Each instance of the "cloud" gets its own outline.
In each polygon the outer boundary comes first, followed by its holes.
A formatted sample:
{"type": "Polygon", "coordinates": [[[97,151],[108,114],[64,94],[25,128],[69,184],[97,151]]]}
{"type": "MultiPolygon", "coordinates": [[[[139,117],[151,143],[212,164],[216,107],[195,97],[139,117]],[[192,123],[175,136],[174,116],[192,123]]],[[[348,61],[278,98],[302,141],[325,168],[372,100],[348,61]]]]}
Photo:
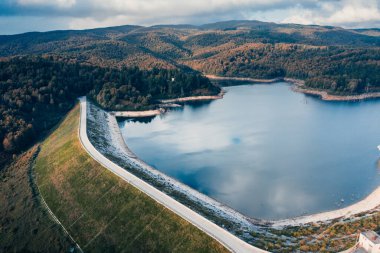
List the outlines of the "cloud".
{"type": "MultiPolygon", "coordinates": [[[[81,0],[0,0],[0,16],[7,17],[21,17],[22,21],[34,18],[45,18],[46,22],[52,27],[63,25],[62,20],[68,20],[64,24],[66,28],[78,29],[127,24],[133,24],[148,25],[168,23],[187,23],[198,24],[231,19],[254,19],[277,22],[328,25],[337,25],[347,27],[368,27],[372,26],[379,27],[380,23],[380,0],[275,0],[212,0],[206,1],[200,0],[81,0]]],[[[25,29],[32,29],[30,25],[26,25],[25,29]]],[[[12,26],[11,18],[8,25],[12,26]]],[[[38,30],[38,26],[33,29],[38,30]]]]}
{"type": "Polygon", "coordinates": [[[379,27],[380,21],[380,4],[378,0],[368,0],[364,1],[350,0],[341,0],[343,1],[327,2],[321,2],[316,10],[309,9],[295,8],[289,11],[290,16],[281,21],[284,23],[316,24],[325,25],[338,25],[348,27],[379,27]]]}
{"type": "Polygon", "coordinates": [[[362,2],[358,1],[344,1],[349,3],[341,7],[343,8],[335,11],[326,21],[329,22],[341,24],[348,23],[356,23],[372,21],[378,21],[380,17],[379,5],[376,0],[371,1],[367,0],[362,2]]]}

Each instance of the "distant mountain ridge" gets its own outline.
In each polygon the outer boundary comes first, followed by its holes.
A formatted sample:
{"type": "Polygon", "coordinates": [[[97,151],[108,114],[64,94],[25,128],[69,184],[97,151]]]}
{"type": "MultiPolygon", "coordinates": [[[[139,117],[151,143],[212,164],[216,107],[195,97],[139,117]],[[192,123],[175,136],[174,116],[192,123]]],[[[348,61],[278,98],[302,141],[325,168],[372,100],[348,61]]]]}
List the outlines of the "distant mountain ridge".
{"type": "Polygon", "coordinates": [[[240,20],[213,23],[198,26],[190,25],[160,25],[148,27],[130,25],[97,29],[38,32],[0,36],[0,112],[5,120],[0,120],[0,162],[9,160],[4,151],[10,153],[22,150],[30,140],[34,140],[58,121],[71,107],[78,96],[89,95],[105,108],[114,109],[139,108],[153,106],[155,99],[218,93],[219,89],[197,72],[228,77],[246,77],[259,79],[292,78],[305,80],[305,88],[326,91],[331,94],[349,95],[380,91],[380,29],[362,29],[352,30],[335,27],[282,24],[240,20]]]}
{"type": "Polygon", "coordinates": [[[57,60],[76,62],[104,67],[138,67],[143,69],[162,68],[191,68],[207,74],[260,78],[291,77],[305,80],[308,86],[328,90],[335,93],[360,93],[366,91],[378,91],[380,83],[380,29],[345,29],[340,27],[292,24],[280,24],[250,20],[232,20],[201,25],[159,25],[147,27],[129,25],[95,29],[24,33],[25,34],[0,36],[0,57],[10,57],[20,55],[45,55],[52,56],[57,60]]]}
{"type": "MultiPolygon", "coordinates": [[[[372,46],[379,45],[379,39],[372,39],[367,37],[380,37],[378,36],[371,36],[365,33],[371,31],[376,32],[380,32],[380,28],[346,29],[340,27],[311,25],[289,24],[279,24],[271,22],[265,22],[253,20],[233,20],[229,21],[224,21],[200,25],[182,24],[173,25],[169,24],[156,25],[150,26],[126,25],[110,27],[99,28],[80,30],[60,30],[44,32],[30,32],[13,35],[0,35],[0,42],[9,41],[19,38],[32,36],[45,37],[59,34],[68,36],[83,35],[99,36],[104,38],[109,37],[113,34],[127,34],[130,32],[138,30],[146,32],[156,31],[162,29],[185,30],[197,30],[201,31],[210,30],[219,30],[223,31],[227,30],[262,30],[270,31],[277,30],[281,33],[288,33],[290,32],[280,29],[292,29],[293,33],[301,33],[305,31],[316,33],[330,33],[329,35],[336,33],[356,37],[355,41],[372,46]]],[[[351,44],[352,42],[348,41],[339,43],[335,42],[324,41],[324,42],[339,45],[351,44]]],[[[304,39],[311,37],[303,34],[304,39]]],[[[298,39],[302,40],[302,36],[298,39]]],[[[328,36],[325,37],[327,40],[328,36]]]]}
{"type": "MultiPolygon", "coordinates": [[[[251,42],[286,43],[308,44],[310,45],[364,47],[380,47],[380,29],[345,29],[338,27],[309,25],[287,24],[280,24],[257,21],[241,20],[235,20],[206,24],[198,26],[194,25],[159,25],[148,27],[130,25],[82,30],[61,30],[46,32],[32,32],[15,35],[0,35],[0,56],[4,57],[22,54],[34,54],[65,53],[70,54],[78,48],[96,44],[103,45],[118,41],[128,44],[117,47],[134,47],[139,48],[147,54],[152,54],[149,48],[166,43],[175,48],[182,47],[187,50],[191,50],[194,46],[203,47],[203,43],[194,45],[194,41],[213,36],[222,40],[214,41],[214,44],[219,44],[223,41],[233,41],[238,43],[251,42]],[[154,37],[156,39],[149,45],[141,44],[154,37]]],[[[152,57],[165,58],[165,55],[152,55],[152,57]]]]}

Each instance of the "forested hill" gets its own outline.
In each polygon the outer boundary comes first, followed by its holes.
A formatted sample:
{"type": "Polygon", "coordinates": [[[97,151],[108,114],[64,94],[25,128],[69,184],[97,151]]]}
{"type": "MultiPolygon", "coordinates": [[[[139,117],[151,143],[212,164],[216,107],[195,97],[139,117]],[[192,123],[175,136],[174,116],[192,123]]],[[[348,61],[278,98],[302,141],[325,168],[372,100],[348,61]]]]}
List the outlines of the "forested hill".
{"type": "Polygon", "coordinates": [[[362,29],[352,30],[336,27],[281,24],[242,20],[221,22],[199,26],[187,25],[164,25],[148,27],[136,26],[125,26],[76,31],[56,31],[41,33],[30,33],[8,36],[0,36],[0,57],[35,54],[42,55],[54,55],[67,62],[79,62],[94,66],[111,67],[137,66],[143,69],[161,68],[172,69],[188,66],[206,74],[260,78],[289,77],[304,79],[308,86],[326,90],[331,93],[350,94],[375,91],[379,91],[380,83],[380,29],[362,29]]]}
{"type": "Polygon", "coordinates": [[[0,155],[6,151],[10,153],[21,150],[52,126],[69,110],[78,96],[87,94],[104,107],[110,109],[143,109],[153,105],[155,99],[202,94],[216,94],[219,90],[197,72],[227,76],[262,78],[291,77],[305,80],[307,86],[326,90],[331,93],[354,94],[380,90],[380,29],[367,29],[349,30],[337,27],[309,26],[290,24],[279,24],[254,21],[228,21],[199,26],[187,25],[165,25],[148,27],[136,26],[124,26],[77,31],[55,31],[41,33],[37,32],[6,36],[0,36],[0,121],[0,155]]]}
{"type": "Polygon", "coordinates": [[[33,143],[44,131],[48,130],[58,122],[72,107],[79,96],[87,95],[103,107],[107,109],[129,109],[133,110],[154,107],[156,99],[195,95],[207,95],[219,93],[220,88],[214,86],[208,79],[193,71],[157,69],[147,70],[141,70],[137,68],[105,68],[94,66],[86,66],[78,63],[74,64],[54,60],[50,58],[32,57],[18,57],[0,62],[0,138],[1,142],[0,149],[0,156],[4,151],[9,154],[18,152],[33,143]]]}

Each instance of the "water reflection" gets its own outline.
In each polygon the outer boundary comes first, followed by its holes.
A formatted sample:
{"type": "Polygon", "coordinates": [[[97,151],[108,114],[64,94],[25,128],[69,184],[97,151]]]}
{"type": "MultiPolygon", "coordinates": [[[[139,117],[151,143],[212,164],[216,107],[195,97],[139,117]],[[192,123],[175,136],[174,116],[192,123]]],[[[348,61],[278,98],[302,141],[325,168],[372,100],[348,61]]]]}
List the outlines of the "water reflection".
{"type": "Polygon", "coordinates": [[[240,85],[247,84],[247,81],[237,80],[211,80],[212,82],[213,83],[218,85],[222,87],[232,86],[236,86],[240,85]]]}
{"type": "Polygon", "coordinates": [[[211,100],[207,100],[209,101],[192,101],[186,102],[182,105],[186,105],[189,106],[194,110],[202,109],[206,109],[213,101],[211,100]]]}
{"type": "Polygon", "coordinates": [[[327,102],[311,97],[307,97],[308,103],[304,103],[304,95],[289,91],[289,86],[282,84],[254,85],[227,87],[227,93],[224,99],[206,103],[186,105],[180,110],[175,110],[161,117],[155,117],[148,125],[137,122],[120,122],[123,134],[132,150],[145,161],[171,176],[249,216],[263,218],[282,218],[332,209],[351,204],[371,192],[379,183],[379,152],[375,148],[380,142],[380,118],[378,114],[380,107],[380,100],[374,100],[357,103],[345,103],[327,102]]]}
{"type": "Polygon", "coordinates": [[[145,116],[147,117],[143,117],[129,118],[125,119],[119,118],[118,121],[120,122],[124,121],[136,123],[140,123],[147,124],[151,122],[152,122],[152,120],[157,116],[145,116]]]}

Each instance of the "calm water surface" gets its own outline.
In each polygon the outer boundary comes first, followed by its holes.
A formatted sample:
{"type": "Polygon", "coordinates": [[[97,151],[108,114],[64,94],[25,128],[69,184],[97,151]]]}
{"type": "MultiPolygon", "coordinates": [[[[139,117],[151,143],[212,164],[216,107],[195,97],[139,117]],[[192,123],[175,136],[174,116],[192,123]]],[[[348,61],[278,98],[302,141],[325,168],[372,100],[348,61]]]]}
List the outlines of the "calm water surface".
{"type": "Polygon", "coordinates": [[[369,193],[380,184],[379,167],[380,152],[376,148],[380,143],[380,100],[371,100],[359,102],[327,102],[303,94],[292,92],[289,85],[285,83],[248,85],[226,87],[227,93],[223,99],[210,102],[200,102],[186,105],[182,108],[154,118],[149,122],[135,122],[128,120],[119,123],[128,146],[143,160],[159,170],[205,194],[210,196],[250,217],[277,219],[334,209],[354,203],[369,193]]]}

